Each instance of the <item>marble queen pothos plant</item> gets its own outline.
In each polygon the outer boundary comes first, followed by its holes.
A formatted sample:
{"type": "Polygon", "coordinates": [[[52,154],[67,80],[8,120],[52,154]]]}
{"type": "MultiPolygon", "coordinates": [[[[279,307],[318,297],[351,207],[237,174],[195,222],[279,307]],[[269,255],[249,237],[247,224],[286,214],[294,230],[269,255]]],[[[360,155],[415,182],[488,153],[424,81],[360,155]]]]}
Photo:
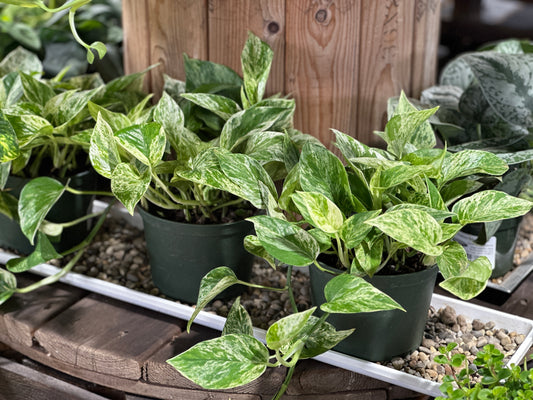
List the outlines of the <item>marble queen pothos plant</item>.
{"type": "MultiPolygon", "coordinates": [[[[437,109],[418,111],[402,94],[396,112],[380,135],[387,143],[387,150],[369,147],[336,130],[336,142],[347,163],[347,167],[330,151],[317,143],[305,143],[299,162],[287,176],[280,196],[264,188],[271,186],[255,160],[216,149],[211,152],[221,161],[217,170],[211,173],[219,179],[239,179],[241,190],[261,198],[268,214],[249,218],[255,224],[256,236],[248,236],[245,243],[249,251],[265,258],[274,268],[279,262],[287,265],[287,287],[265,289],[286,290],[292,300],[290,281],[293,266],[309,266],[324,269],[318,261],[319,255],[332,254],[338,259],[339,274],[329,281],[324,290],[326,302],[318,306],[323,313],[320,318],[313,316],[316,307],[299,313],[293,302],[294,313],[273,323],[266,333],[266,345],[254,337],[249,315],[237,300],[232,307],[221,337],[200,343],[167,361],[182,374],[205,388],[222,389],[243,385],[257,378],[269,367],[285,366],[289,368],[286,379],[275,398],[280,398],[287,386],[298,360],[315,356],[332,348],[350,334],[351,330],[337,331],[326,320],[331,313],[353,313],[400,308],[402,307],[362,278],[379,273],[400,273],[437,264],[444,279],[440,286],[464,299],[472,298],[483,290],[491,272],[490,262],[485,256],[469,262],[463,248],[452,238],[466,224],[514,217],[528,212],[533,203],[497,191],[487,190],[472,194],[470,182],[486,176],[501,176],[508,166],[496,156],[485,151],[469,150],[452,153],[435,147],[435,136],[427,120],[437,109]]],[[[197,307],[189,322],[189,327],[200,310],[221,291],[235,284],[253,285],[238,280],[228,268],[221,266],[204,277],[199,291],[197,307]]]]}

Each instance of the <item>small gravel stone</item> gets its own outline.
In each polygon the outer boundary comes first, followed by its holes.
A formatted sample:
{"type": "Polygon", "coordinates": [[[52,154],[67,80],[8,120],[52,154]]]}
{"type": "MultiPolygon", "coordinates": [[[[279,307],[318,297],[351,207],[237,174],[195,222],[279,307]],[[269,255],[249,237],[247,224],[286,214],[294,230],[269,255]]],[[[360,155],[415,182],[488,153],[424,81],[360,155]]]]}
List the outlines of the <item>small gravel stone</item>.
{"type": "Polygon", "coordinates": [[[478,319],[474,319],[472,322],[472,326],[473,330],[478,331],[484,329],[485,325],[483,322],[478,319]]]}

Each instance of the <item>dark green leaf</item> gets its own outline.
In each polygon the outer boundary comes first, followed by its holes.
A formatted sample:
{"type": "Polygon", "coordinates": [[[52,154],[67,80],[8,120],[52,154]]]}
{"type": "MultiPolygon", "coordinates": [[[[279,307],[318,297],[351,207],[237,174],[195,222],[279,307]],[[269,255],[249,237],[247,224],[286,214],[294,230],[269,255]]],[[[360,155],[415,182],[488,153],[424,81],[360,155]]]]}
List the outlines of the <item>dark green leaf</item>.
{"type": "Polygon", "coordinates": [[[46,235],[42,232],[38,232],[37,243],[34,251],[29,256],[10,259],[6,265],[8,270],[14,273],[18,273],[27,271],[36,266],[54,259],[60,258],[61,256],[55,249],[46,235]]]}

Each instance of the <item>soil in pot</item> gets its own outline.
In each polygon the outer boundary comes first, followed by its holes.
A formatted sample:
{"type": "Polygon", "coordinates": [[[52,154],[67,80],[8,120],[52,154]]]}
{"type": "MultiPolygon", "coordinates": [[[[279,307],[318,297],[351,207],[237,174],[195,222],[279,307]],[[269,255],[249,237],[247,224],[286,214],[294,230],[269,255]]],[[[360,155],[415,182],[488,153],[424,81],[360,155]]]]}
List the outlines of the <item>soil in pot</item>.
{"type": "MultiPolygon", "coordinates": [[[[145,237],[153,281],[162,293],[172,298],[192,303],[196,302],[201,279],[211,270],[219,266],[226,266],[233,269],[239,279],[247,281],[250,277],[254,257],[244,249],[243,242],[245,237],[253,233],[253,223],[244,220],[220,224],[203,225],[177,222],[164,219],[144,210],[140,209],[140,213],[143,220],[145,237]]],[[[242,291],[242,286],[235,285],[222,293],[219,298],[234,297],[242,291]]]]}
{"type": "MultiPolygon", "coordinates": [[[[48,221],[59,223],[72,221],[86,215],[90,210],[94,196],[90,195],[76,195],[66,192],[61,197],[50,211],[46,218],[48,221]]],[[[11,248],[23,254],[28,254],[32,252],[34,248],[22,232],[18,223],[0,213],[0,246],[11,248]]],[[[85,238],[89,231],[91,226],[91,220],[65,229],[64,230],[59,241],[53,243],[57,251],[64,251],[78,244],[85,238]]],[[[70,179],[69,185],[74,188],[80,190],[94,190],[95,180],[95,174],[93,170],[86,170],[73,175],[70,179]]],[[[10,176],[5,187],[10,189],[10,193],[16,197],[18,197],[22,189],[29,179],[14,176],[10,176]]]]}
{"type": "MultiPolygon", "coordinates": [[[[327,321],[340,330],[355,328],[355,332],[337,346],[335,350],[364,359],[371,361],[378,361],[389,360],[396,356],[401,356],[417,348],[421,343],[438,270],[435,266],[421,271],[396,275],[376,275],[368,279],[374,286],[390,296],[403,306],[406,311],[392,310],[368,313],[350,314],[331,314],[327,321]]],[[[334,275],[310,267],[311,296],[313,304],[321,304],[325,302],[324,287],[334,275]]]]}

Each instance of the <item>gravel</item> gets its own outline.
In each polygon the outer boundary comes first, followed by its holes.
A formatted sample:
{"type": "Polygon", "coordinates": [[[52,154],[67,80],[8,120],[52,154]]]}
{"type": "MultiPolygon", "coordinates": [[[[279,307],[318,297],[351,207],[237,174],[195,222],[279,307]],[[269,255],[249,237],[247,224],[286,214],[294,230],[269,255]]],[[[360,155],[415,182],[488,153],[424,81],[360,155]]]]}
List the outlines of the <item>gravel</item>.
{"type": "MultiPolygon", "coordinates": [[[[459,344],[454,351],[464,353],[469,361],[473,360],[478,351],[486,344],[492,343],[509,359],[524,339],[524,335],[498,328],[492,321],[469,320],[466,316],[456,314],[452,308],[448,307],[438,310],[430,309],[422,343],[418,349],[403,357],[397,357],[383,365],[434,381],[440,381],[447,372],[446,367],[433,362],[434,356],[438,354],[438,348],[451,342],[455,342],[459,344]]],[[[104,280],[146,293],[168,299],[152,284],[145,245],[142,232],[119,219],[108,217],[104,226],[73,271],[104,280]]],[[[266,329],[272,322],[290,314],[292,309],[287,293],[247,288],[241,296],[241,303],[250,313],[254,326],[266,329]]],[[[258,259],[254,265],[251,282],[266,286],[283,287],[286,283],[286,270],[281,269],[277,271],[258,259]]],[[[308,275],[295,267],[292,277],[295,298],[298,309],[303,310],[310,307],[310,299],[308,287],[308,275]]],[[[533,236],[533,216],[528,214],[522,228],[515,256],[515,262],[519,262],[530,255],[533,236]]],[[[226,317],[232,303],[218,300],[205,310],[226,317]]],[[[68,259],[52,262],[58,265],[66,263],[68,259]]]]}

